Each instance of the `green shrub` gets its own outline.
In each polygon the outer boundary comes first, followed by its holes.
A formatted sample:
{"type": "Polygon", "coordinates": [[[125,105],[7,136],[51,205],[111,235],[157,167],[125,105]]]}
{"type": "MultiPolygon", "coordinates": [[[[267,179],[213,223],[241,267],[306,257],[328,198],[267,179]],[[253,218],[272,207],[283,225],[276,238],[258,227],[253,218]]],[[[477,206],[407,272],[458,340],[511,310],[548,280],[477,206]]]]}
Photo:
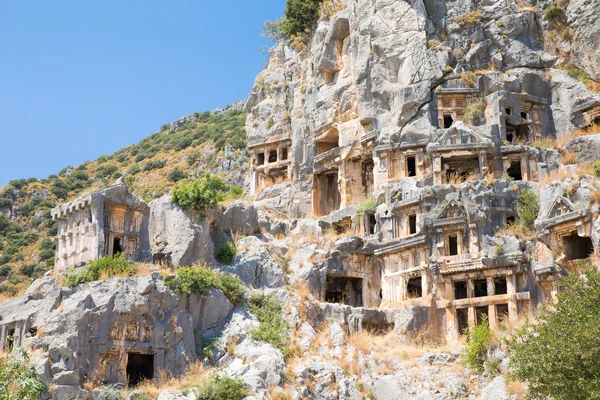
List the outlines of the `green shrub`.
{"type": "Polygon", "coordinates": [[[28,364],[29,358],[26,351],[21,348],[17,348],[12,354],[5,358],[0,358],[0,399],[5,400],[36,400],[48,391],[45,383],[37,374],[34,368],[28,364]]]}
{"type": "Polygon", "coordinates": [[[206,174],[203,179],[193,181],[186,183],[180,187],[173,190],[171,201],[183,208],[192,208],[196,210],[204,210],[216,207],[218,203],[224,200],[227,186],[223,180],[216,175],[206,174]]]}
{"type": "Polygon", "coordinates": [[[242,198],[244,193],[242,187],[241,187],[237,185],[232,185],[229,190],[228,198],[237,199],[242,198]]]}
{"type": "Polygon", "coordinates": [[[12,208],[13,203],[11,199],[5,198],[0,198],[0,209],[8,209],[12,208]]]}
{"type": "Polygon", "coordinates": [[[571,63],[561,63],[557,68],[566,72],[570,76],[575,79],[587,85],[590,81],[590,76],[582,69],[577,67],[571,63]]]}
{"type": "Polygon", "coordinates": [[[213,375],[203,384],[199,388],[199,390],[196,396],[197,400],[240,400],[244,398],[248,395],[248,391],[244,385],[242,379],[234,379],[228,376],[223,376],[213,375]]]}
{"type": "Polygon", "coordinates": [[[115,385],[104,385],[99,388],[99,391],[97,399],[100,400],[121,400],[122,398],[121,393],[121,389],[119,386],[115,385]]]}
{"type": "Polygon", "coordinates": [[[133,276],[137,270],[137,266],[124,258],[124,254],[119,254],[113,257],[106,257],[100,258],[91,262],[81,271],[68,274],[65,283],[66,286],[73,287],[85,283],[99,280],[104,273],[107,277],[122,276],[133,276]]]}
{"type": "Polygon", "coordinates": [[[116,172],[118,171],[118,167],[115,165],[111,165],[103,166],[105,165],[101,165],[96,168],[96,179],[100,179],[107,178],[111,176],[116,172]]]}
{"type": "Polygon", "coordinates": [[[282,307],[281,302],[276,299],[274,295],[269,295],[262,293],[256,293],[250,297],[248,310],[256,316],[260,323],[258,327],[250,332],[253,339],[266,342],[272,344],[280,350],[285,357],[290,354],[290,345],[289,336],[287,332],[288,328],[288,323],[282,318],[282,307]]]}
{"type": "Polygon", "coordinates": [[[201,266],[199,267],[182,267],[177,270],[177,276],[173,279],[167,281],[166,283],[173,291],[185,294],[190,294],[194,293],[202,295],[206,292],[206,290],[212,287],[217,287],[217,279],[215,273],[206,266],[201,266]]]}
{"type": "Polygon", "coordinates": [[[319,15],[320,4],[323,0],[287,0],[286,4],[286,8],[284,12],[285,18],[281,26],[281,30],[288,38],[295,35],[301,34],[313,29],[317,22],[319,15]]]}
{"type": "Polygon", "coordinates": [[[165,163],[165,162],[161,160],[159,161],[149,161],[145,164],[143,169],[145,172],[152,171],[152,170],[164,168],[166,164],[165,163]]]}
{"type": "Polygon", "coordinates": [[[223,291],[225,295],[230,301],[234,305],[241,305],[243,300],[244,292],[244,286],[239,278],[230,274],[225,274],[220,276],[220,280],[218,283],[219,288],[223,291]]]}
{"type": "Polygon", "coordinates": [[[591,171],[592,173],[596,178],[600,179],[600,159],[593,162],[592,167],[591,171]]]}
{"type": "Polygon", "coordinates": [[[563,18],[565,13],[563,9],[559,6],[555,5],[552,5],[546,9],[544,13],[544,17],[547,21],[558,20],[563,18]]]}
{"type": "Polygon", "coordinates": [[[518,227],[525,230],[532,230],[534,226],[534,222],[539,213],[539,205],[538,196],[530,190],[526,188],[522,188],[519,193],[517,200],[517,208],[519,217],[518,220],[518,227]]]}
{"type": "Polygon", "coordinates": [[[216,252],[215,257],[218,261],[226,264],[230,264],[233,260],[237,252],[237,248],[233,242],[227,242],[227,243],[219,245],[216,252]]]}
{"type": "Polygon", "coordinates": [[[26,265],[21,266],[19,270],[19,272],[23,275],[30,277],[33,277],[34,275],[35,268],[37,267],[37,264],[24,264],[26,265]]]}
{"type": "Polygon", "coordinates": [[[176,167],[169,172],[166,177],[169,181],[173,182],[177,182],[179,181],[187,178],[187,174],[178,168],[176,167]]]}
{"type": "Polygon", "coordinates": [[[12,267],[9,265],[5,265],[7,264],[0,266],[0,277],[7,277],[12,270],[12,267]]]}
{"type": "Polygon", "coordinates": [[[360,205],[356,212],[356,217],[361,218],[367,210],[374,210],[376,206],[376,202],[374,198],[369,198],[364,202],[360,205]]]}
{"type": "Polygon", "coordinates": [[[472,369],[479,372],[483,369],[484,363],[486,360],[486,355],[490,345],[491,331],[488,325],[488,317],[484,313],[481,323],[475,327],[471,322],[467,331],[468,340],[463,354],[464,362],[472,369]]]}
{"type": "Polygon", "coordinates": [[[572,273],[558,280],[557,300],[544,307],[540,307],[535,321],[527,321],[508,344],[510,356],[509,376],[528,383],[530,397],[534,399],[579,400],[600,398],[600,348],[599,344],[600,296],[600,271],[593,267],[587,267],[581,275],[572,273]]]}
{"type": "Polygon", "coordinates": [[[137,165],[134,165],[130,168],[128,169],[127,173],[130,175],[135,175],[142,171],[141,170],[140,166],[136,164],[137,165]]]}
{"type": "Polygon", "coordinates": [[[483,122],[486,106],[484,101],[480,99],[477,99],[466,106],[464,110],[463,121],[466,123],[476,126],[481,125],[483,122]]]}
{"type": "Polygon", "coordinates": [[[240,305],[243,299],[244,288],[239,278],[235,277],[230,274],[222,274],[212,270],[207,265],[203,265],[198,267],[181,267],[176,272],[177,274],[175,278],[166,281],[167,286],[177,293],[190,294],[194,293],[202,295],[210,288],[216,288],[221,289],[229,300],[234,305],[240,305]]]}

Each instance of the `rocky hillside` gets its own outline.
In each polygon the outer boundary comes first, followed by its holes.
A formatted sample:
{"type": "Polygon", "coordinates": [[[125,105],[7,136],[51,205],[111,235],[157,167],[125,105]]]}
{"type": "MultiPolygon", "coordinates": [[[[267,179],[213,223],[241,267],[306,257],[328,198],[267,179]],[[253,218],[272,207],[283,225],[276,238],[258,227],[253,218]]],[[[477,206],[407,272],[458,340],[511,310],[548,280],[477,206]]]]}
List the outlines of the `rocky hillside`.
{"type": "Polygon", "coordinates": [[[8,281],[2,285],[15,292],[29,284],[20,274],[41,276],[40,260],[52,260],[53,245],[44,236],[56,232],[59,254],[55,268],[38,279],[22,295],[0,303],[0,341],[6,350],[24,347],[31,355],[28,364],[14,352],[8,359],[19,365],[32,365],[37,398],[200,400],[217,399],[444,399],[597,398],[597,328],[600,276],[595,270],[600,249],[600,102],[599,3],[595,1],[508,1],[288,0],[285,18],[266,24],[266,34],[277,40],[265,69],[258,75],[243,111],[188,116],[168,125],[139,144],[39,182],[14,181],[4,190],[3,245],[8,281]],[[171,197],[167,193],[175,183],[208,170],[225,176],[229,184],[245,184],[245,199],[217,205],[225,190],[218,180],[191,180],[171,197]],[[86,191],[103,188],[51,210],[57,226],[48,220],[48,209],[86,191]],[[549,315],[561,317],[555,325],[536,322],[553,320],[549,315]],[[244,117],[247,142],[241,136],[244,117]],[[121,175],[124,180],[104,188],[121,175]]]}
{"type": "Polygon", "coordinates": [[[78,166],[67,166],[58,173],[40,180],[34,178],[14,180],[0,190],[0,297],[11,297],[23,292],[35,278],[39,277],[54,265],[54,245],[51,240],[57,233],[57,227],[51,218],[50,210],[57,205],[111,184],[120,177],[124,177],[137,195],[147,200],[162,196],[180,181],[201,176],[208,171],[223,177],[229,185],[243,186],[248,169],[246,147],[244,101],[225,109],[189,115],[171,123],[163,125],[161,129],[134,145],[127,146],[111,155],[106,155],[78,166]]]}

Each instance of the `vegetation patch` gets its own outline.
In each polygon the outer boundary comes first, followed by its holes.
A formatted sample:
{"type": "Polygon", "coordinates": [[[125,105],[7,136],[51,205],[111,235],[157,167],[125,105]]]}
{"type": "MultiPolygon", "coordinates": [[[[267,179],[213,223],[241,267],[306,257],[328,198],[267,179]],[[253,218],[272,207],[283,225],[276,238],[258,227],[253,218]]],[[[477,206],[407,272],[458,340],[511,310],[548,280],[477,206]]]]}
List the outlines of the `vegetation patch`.
{"type": "Polygon", "coordinates": [[[219,376],[215,374],[210,377],[205,383],[200,386],[196,398],[199,400],[240,400],[244,398],[248,395],[248,390],[244,385],[242,380],[238,378],[235,379],[225,375],[219,376]]]}
{"type": "Polygon", "coordinates": [[[76,272],[72,272],[66,276],[65,286],[72,287],[85,283],[118,276],[134,276],[137,270],[137,265],[125,259],[124,254],[119,254],[113,257],[103,257],[90,262],[83,270],[76,272]]]}
{"type": "Polygon", "coordinates": [[[229,274],[222,274],[211,269],[207,265],[203,265],[196,267],[183,267],[178,269],[176,277],[166,281],[167,286],[177,293],[190,294],[194,293],[202,295],[210,288],[220,288],[233,305],[238,305],[242,303],[244,292],[244,288],[239,278],[229,274]]]}
{"type": "Polygon", "coordinates": [[[266,342],[271,344],[278,348],[282,353],[285,358],[291,353],[290,344],[290,339],[287,331],[289,327],[287,322],[283,319],[282,312],[282,305],[280,301],[276,299],[274,295],[269,295],[262,293],[256,293],[251,296],[249,303],[248,310],[258,318],[260,325],[250,333],[253,339],[266,342]]]}
{"type": "Polygon", "coordinates": [[[370,210],[374,210],[376,206],[376,202],[374,198],[369,198],[364,202],[360,205],[356,212],[356,217],[361,218],[364,214],[365,212],[370,210]]]}
{"type": "Polygon", "coordinates": [[[517,205],[519,217],[518,220],[517,225],[521,230],[528,231],[533,230],[535,220],[539,213],[539,201],[538,196],[529,189],[525,188],[522,188],[519,193],[517,200],[517,205]]]}
{"type": "Polygon", "coordinates": [[[203,179],[188,182],[173,190],[171,200],[174,203],[185,209],[189,208],[200,211],[205,211],[211,208],[215,208],[220,202],[224,200],[228,189],[226,183],[218,176],[207,173],[203,179]]]}
{"type": "Polygon", "coordinates": [[[237,248],[233,242],[227,242],[227,243],[219,245],[216,252],[215,257],[219,262],[227,264],[231,264],[234,258],[237,253],[237,248]]]}
{"type": "Polygon", "coordinates": [[[564,9],[559,6],[555,5],[552,5],[546,9],[544,13],[544,18],[548,21],[555,21],[563,19],[565,14],[564,9]]]}
{"type": "Polygon", "coordinates": [[[45,393],[47,392],[47,387],[44,381],[40,379],[33,367],[28,364],[29,358],[27,352],[21,348],[17,348],[9,355],[0,357],[0,399],[5,400],[36,400],[45,393]]]}
{"type": "Polygon", "coordinates": [[[484,313],[480,325],[475,326],[470,322],[467,332],[467,343],[465,346],[463,357],[465,364],[475,371],[480,372],[483,370],[484,364],[486,361],[486,354],[490,347],[492,334],[488,324],[488,317],[484,313]]]}
{"type": "Polygon", "coordinates": [[[474,10],[472,11],[461,15],[456,18],[456,22],[461,25],[465,26],[478,24],[480,21],[482,16],[482,12],[479,10],[474,10]]]}
{"type": "Polygon", "coordinates": [[[511,356],[509,365],[511,378],[516,378],[529,384],[529,397],[535,399],[544,399],[548,398],[582,400],[600,398],[600,348],[599,344],[600,294],[600,273],[594,266],[585,269],[581,276],[573,272],[559,280],[557,301],[545,307],[541,307],[535,321],[527,321],[518,331],[508,343],[511,356]]]}
{"type": "Polygon", "coordinates": [[[485,103],[482,99],[478,99],[473,101],[467,105],[464,110],[463,120],[464,122],[475,126],[480,125],[484,122],[484,115],[486,107],[485,103]]]}

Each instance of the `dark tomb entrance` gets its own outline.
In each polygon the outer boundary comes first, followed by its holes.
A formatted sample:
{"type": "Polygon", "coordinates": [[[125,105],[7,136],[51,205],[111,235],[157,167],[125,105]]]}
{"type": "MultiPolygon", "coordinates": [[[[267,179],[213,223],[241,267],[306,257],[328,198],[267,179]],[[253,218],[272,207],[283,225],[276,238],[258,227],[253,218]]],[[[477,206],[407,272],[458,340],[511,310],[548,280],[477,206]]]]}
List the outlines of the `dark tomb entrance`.
{"type": "Polygon", "coordinates": [[[129,386],[133,387],[145,380],[152,380],[154,376],[154,354],[128,353],[128,358],[126,372],[129,386]]]}

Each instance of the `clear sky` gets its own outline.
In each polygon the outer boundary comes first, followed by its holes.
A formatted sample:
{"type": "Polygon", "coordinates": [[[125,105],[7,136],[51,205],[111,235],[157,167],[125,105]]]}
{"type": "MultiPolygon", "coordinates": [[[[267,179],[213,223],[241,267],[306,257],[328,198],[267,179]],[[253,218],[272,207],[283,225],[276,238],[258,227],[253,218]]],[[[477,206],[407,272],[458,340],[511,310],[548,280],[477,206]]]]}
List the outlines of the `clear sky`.
{"type": "Polygon", "coordinates": [[[0,0],[0,187],[13,179],[34,177],[43,178],[69,165],[77,165],[105,154],[109,154],[158,130],[161,125],[184,115],[225,106],[247,96],[257,73],[264,67],[267,58],[259,49],[271,43],[259,35],[264,21],[282,16],[286,0],[100,0],[35,0],[0,0]]]}

